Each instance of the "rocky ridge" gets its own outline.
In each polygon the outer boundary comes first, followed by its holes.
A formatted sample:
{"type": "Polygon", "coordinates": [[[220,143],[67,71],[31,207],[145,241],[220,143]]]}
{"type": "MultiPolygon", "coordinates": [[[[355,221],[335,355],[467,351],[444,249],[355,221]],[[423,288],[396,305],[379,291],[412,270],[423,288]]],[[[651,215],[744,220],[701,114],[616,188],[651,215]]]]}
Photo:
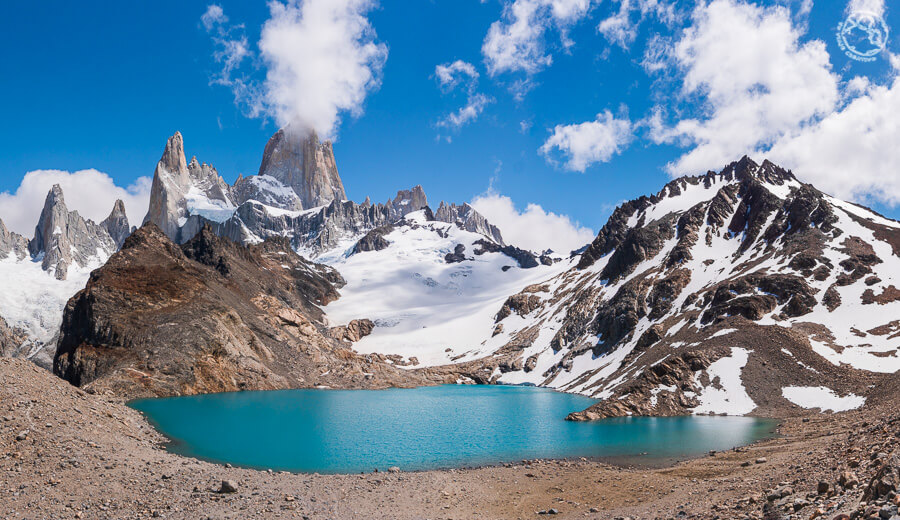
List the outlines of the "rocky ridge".
{"type": "Polygon", "coordinates": [[[130,236],[121,249],[104,266],[92,273],[85,289],[73,297],[66,307],[53,372],[75,385],[94,392],[109,392],[127,398],[191,394],[240,390],[315,387],[367,388],[421,384],[422,378],[395,369],[376,356],[360,356],[349,350],[349,342],[371,330],[363,320],[332,333],[326,325],[320,307],[337,298],[343,279],[332,268],[308,262],[294,252],[286,239],[272,239],[246,247],[216,235],[208,225],[187,243],[177,246],[154,224],[147,224],[130,236]]]}

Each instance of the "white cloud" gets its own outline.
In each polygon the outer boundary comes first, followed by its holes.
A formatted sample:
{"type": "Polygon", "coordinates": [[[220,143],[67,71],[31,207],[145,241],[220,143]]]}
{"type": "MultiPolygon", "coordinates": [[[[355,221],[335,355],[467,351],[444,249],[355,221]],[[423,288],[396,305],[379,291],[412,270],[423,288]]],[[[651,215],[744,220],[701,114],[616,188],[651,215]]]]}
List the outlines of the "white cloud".
{"type": "Polygon", "coordinates": [[[767,146],[831,112],[840,98],[837,75],[832,72],[825,43],[818,40],[801,43],[801,31],[793,26],[790,11],[782,6],[763,7],[734,0],[715,0],[698,5],[692,16],[693,22],[675,46],[675,58],[684,75],[682,93],[700,104],[699,117],[683,119],[670,128],[659,128],[653,135],[657,141],[693,145],[692,149],[667,167],[673,175],[716,168],[742,155],[767,146]]]}
{"type": "MultiPolygon", "coordinates": [[[[868,86],[865,93],[854,98],[844,108],[829,115],[816,124],[781,139],[765,154],[773,161],[793,169],[800,178],[837,197],[861,201],[876,200],[893,205],[900,204],[900,149],[897,145],[900,127],[896,114],[900,114],[900,77],[895,73],[893,81],[889,86],[868,86]]],[[[858,83],[852,88],[861,88],[858,83]]]]}
{"type": "Polygon", "coordinates": [[[653,16],[665,24],[671,25],[678,21],[680,16],[674,4],[664,0],[619,0],[619,11],[600,22],[597,29],[608,41],[626,49],[636,39],[639,23],[648,16],[653,16]],[[635,21],[634,13],[638,13],[635,21]]]}
{"type": "Polygon", "coordinates": [[[878,16],[884,16],[885,10],[885,0],[850,0],[847,7],[847,13],[860,12],[866,12],[874,14],[878,16]]]}
{"type": "Polygon", "coordinates": [[[483,94],[475,93],[468,97],[467,104],[455,112],[448,115],[443,119],[437,123],[437,126],[443,128],[458,129],[477,119],[479,115],[483,112],[486,106],[493,102],[493,99],[483,94]]]}
{"type": "Polygon", "coordinates": [[[461,60],[457,60],[451,63],[437,65],[435,68],[435,76],[439,83],[441,90],[447,92],[455,89],[458,85],[463,84],[467,85],[471,89],[476,84],[479,74],[472,64],[461,60]]]}
{"type": "Polygon", "coordinates": [[[226,23],[229,19],[225,15],[222,7],[216,4],[210,4],[207,9],[201,17],[201,22],[208,33],[217,25],[226,23]]]}
{"type": "Polygon", "coordinates": [[[245,106],[249,117],[273,117],[280,126],[291,124],[303,128],[314,129],[324,138],[334,137],[342,114],[360,115],[367,94],[380,86],[381,74],[388,52],[387,46],[376,41],[376,32],[365,15],[378,4],[376,0],[274,0],[269,2],[270,16],[263,26],[259,42],[259,57],[266,69],[266,80],[261,83],[232,75],[246,59],[255,57],[240,26],[226,27],[227,17],[218,5],[210,5],[200,21],[212,35],[217,48],[214,57],[223,67],[223,71],[213,79],[214,83],[225,85],[233,90],[237,104],[245,106]]]}
{"type": "Polygon", "coordinates": [[[566,254],[587,244],[593,240],[595,233],[591,230],[582,226],[567,216],[545,211],[539,204],[528,204],[524,211],[519,211],[509,197],[498,194],[491,189],[487,192],[474,198],[470,204],[490,222],[499,227],[505,241],[515,246],[539,252],[549,248],[561,254],[566,254]]]}
{"type": "Polygon", "coordinates": [[[595,163],[608,161],[631,142],[633,135],[632,122],[626,118],[617,118],[608,110],[597,115],[595,120],[578,124],[564,125],[557,125],[553,130],[552,135],[548,138],[540,149],[540,153],[544,155],[549,161],[553,162],[554,149],[564,155],[567,159],[564,165],[566,169],[583,172],[586,168],[595,163]]]}
{"type": "Polygon", "coordinates": [[[339,114],[346,111],[358,117],[368,92],[380,85],[381,72],[387,58],[388,50],[386,44],[375,42],[376,34],[365,14],[377,5],[374,0],[307,0],[301,3],[296,0],[290,0],[286,3],[275,1],[269,3],[271,16],[264,25],[259,44],[261,55],[268,68],[265,85],[266,99],[269,109],[280,125],[295,124],[315,129],[324,136],[333,136],[339,121],[339,114]]]}
{"type": "Polygon", "coordinates": [[[489,74],[493,76],[505,72],[524,72],[532,75],[552,63],[552,58],[545,47],[545,33],[554,27],[559,31],[563,47],[570,47],[573,43],[567,37],[567,29],[586,16],[595,0],[515,0],[507,2],[504,6],[502,19],[492,24],[483,43],[482,50],[489,74]]]}
{"type": "Polygon", "coordinates": [[[54,184],[59,184],[63,191],[67,207],[70,211],[77,210],[81,216],[99,223],[109,215],[116,200],[120,199],[124,202],[129,223],[139,226],[148,210],[150,191],[152,181],[150,177],[140,177],[131,185],[126,188],[117,186],[110,176],[93,168],[74,172],[55,170],[39,170],[28,172],[14,193],[6,192],[0,193],[1,218],[8,228],[28,238],[32,238],[47,195],[54,184]]]}

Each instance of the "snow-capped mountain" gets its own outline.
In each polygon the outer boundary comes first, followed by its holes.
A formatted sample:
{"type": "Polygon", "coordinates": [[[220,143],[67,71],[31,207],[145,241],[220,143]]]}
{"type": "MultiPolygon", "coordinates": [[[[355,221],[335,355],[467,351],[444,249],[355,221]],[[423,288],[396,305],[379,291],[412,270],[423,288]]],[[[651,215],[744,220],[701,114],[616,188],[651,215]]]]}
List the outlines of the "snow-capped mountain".
{"type": "MultiPolygon", "coordinates": [[[[604,401],[572,419],[590,419],[614,415],[708,412],[740,414],[790,409],[792,403],[810,404],[809,393],[826,401],[837,396],[859,406],[875,374],[900,371],[900,320],[900,224],[859,206],[832,198],[769,162],[758,165],[746,157],[717,173],[674,180],[655,196],[642,197],[619,206],[588,248],[566,269],[511,296],[497,311],[493,328],[482,325],[483,350],[493,355],[470,368],[477,377],[494,369],[485,381],[519,384],[530,383],[600,397],[604,401]]],[[[378,329],[367,341],[376,341],[378,329]]]]}
{"type": "MultiPolygon", "coordinates": [[[[157,224],[173,241],[184,243],[195,235],[203,225],[209,225],[220,235],[244,244],[259,243],[269,237],[289,237],[294,248],[313,258],[339,247],[352,245],[369,231],[398,222],[406,215],[427,208],[427,198],[421,186],[399,191],[394,199],[374,205],[368,199],[361,204],[347,200],[330,141],[320,143],[315,133],[301,134],[288,128],[274,134],[266,146],[258,175],[240,178],[230,187],[211,165],[201,165],[194,159],[187,163],[181,134],[177,133],[169,139],[154,174],[149,212],[143,221],[157,224]]],[[[456,224],[469,231],[481,234],[498,245],[505,246],[501,232],[468,204],[459,205],[442,203],[436,212],[429,212],[430,219],[456,224]]]]}
{"type": "Polygon", "coordinates": [[[31,358],[44,366],[49,366],[56,337],[62,318],[62,311],[68,299],[84,286],[91,271],[100,266],[118,249],[130,230],[122,201],[116,202],[109,216],[98,224],[83,218],[75,211],[68,211],[61,186],[54,185],[48,194],[32,239],[28,240],[9,230],[0,221],[0,285],[4,288],[0,295],[0,353],[31,358]]]}
{"type": "MultiPolygon", "coordinates": [[[[727,413],[781,414],[827,402],[831,409],[851,408],[878,397],[879,375],[900,372],[900,224],[862,207],[832,198],[768,161],[758,165],[746,157],[715,173],[672,180],[657,194],[620,204],[591,244],[567,257],[533,253],[504,242],[503,233],[467,204],[441,204],[433,211],[421,186],[399,191],[394,198],[378,204],[347,201],[330,142],[282,129],[267,144],[258,175],[240,178],[230,186],[211,165],[185,158],[182,134],[172,135],[155,170],[149,210],[143,222],[155,224],[172,242],[185,245],[202,230],[247,246],[275,239],[307,258],[333,267],[344,279],[339,298],[322,304],[322,327],[348,332],[339,341],[352,341],[356,353],[395,365],[429,381],[534,384],[602,398],[597,405],[570,418],[585,419],[634,414],[727,413]]],[[[100,225],[68,211],[58,186],[50,192],[32,241],[0,227],[0,281],[13,288],[0,296],[0,346],[5,354],[35,355],[56,336],[65,301],[83,287],[91,269],[101,266],[131,232],[120,202],[100,225]]]]}

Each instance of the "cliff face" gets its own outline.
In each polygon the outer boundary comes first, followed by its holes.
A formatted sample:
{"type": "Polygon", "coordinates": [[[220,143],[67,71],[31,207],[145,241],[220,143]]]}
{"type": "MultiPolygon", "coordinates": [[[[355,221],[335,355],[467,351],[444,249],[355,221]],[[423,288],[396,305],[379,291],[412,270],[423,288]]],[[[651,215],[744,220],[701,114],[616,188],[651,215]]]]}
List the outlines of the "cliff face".
{"type": "Polygon", "coordinates": [[[158,228],[150,223],[135,232],[105,266],[93,272],[85,289],[72,298],[66,306],[53,371],[73,384],[95,391],[108,391],[127,397],[179,395],[238,390],[328,386],[364,388],[417,384],[417,376],[396,369],[374,356],[357,356],[325,326],[320,306],[340,296],[335,288],[344,282],[335,270],[306,261],[294,253],[286,240],[270,240],[247,248],[217,236],[207,227],[183,246],[176,245],[158,228]]]}
{"type": "Polygon", "coordinates": [[[346,200],[346,194],[338,172],[331,141],[320,143],[316,132],[303,133],[289,126],[281,129],[272,136],[266,145],[259,171],[259,176],[271,176],[284,185],[292,188],[299,198],[302,209],[307,209],[328,204],[334,200],[341,201],[346,200]]]}

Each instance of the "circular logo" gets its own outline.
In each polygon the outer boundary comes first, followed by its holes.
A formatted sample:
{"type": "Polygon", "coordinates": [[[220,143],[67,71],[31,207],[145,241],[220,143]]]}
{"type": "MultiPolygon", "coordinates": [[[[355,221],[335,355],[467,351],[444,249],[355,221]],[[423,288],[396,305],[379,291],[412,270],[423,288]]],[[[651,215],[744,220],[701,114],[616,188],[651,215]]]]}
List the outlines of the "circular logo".
{"type": "Polygon", "coordinates": [[[876,14],[864,11],[857,11],[852,13],[838,25],[837,38],[839,46],[847,56],[855,60],[869,62],[874,61],[877,55],[885,49],[888,40],[889,30],[883,18],[876,14]]]}

